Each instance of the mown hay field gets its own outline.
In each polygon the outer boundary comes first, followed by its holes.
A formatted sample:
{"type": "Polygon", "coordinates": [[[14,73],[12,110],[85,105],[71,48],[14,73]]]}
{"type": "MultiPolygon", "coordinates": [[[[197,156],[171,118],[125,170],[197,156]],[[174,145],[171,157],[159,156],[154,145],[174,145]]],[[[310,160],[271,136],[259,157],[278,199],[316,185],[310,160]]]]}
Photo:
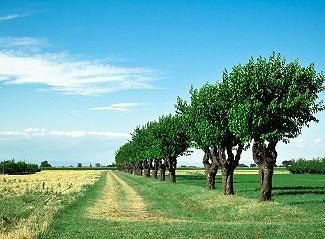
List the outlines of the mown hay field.
{"type": "Polygon", "coordinates": [[[86,186],[91,185],[98,181],[101,175],[102,171],[96,171],[92,170],[86,171],[69,171],[60,170],[56,171],[44,171],[29,175],[0,175],[0,225],[1,239],[17,238],[36,238],[38,235],[47,231],[55,215],[62,209],[73,203],[78,197],[82,196],[86,186]]]}

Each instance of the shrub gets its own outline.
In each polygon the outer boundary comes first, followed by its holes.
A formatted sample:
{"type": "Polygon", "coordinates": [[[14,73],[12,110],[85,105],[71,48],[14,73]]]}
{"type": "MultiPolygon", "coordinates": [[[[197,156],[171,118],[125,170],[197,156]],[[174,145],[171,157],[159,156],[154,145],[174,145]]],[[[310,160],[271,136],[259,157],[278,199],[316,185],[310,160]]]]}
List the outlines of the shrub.
{"type": "Polygon", "coordinates": [[[298,161],[292,160],[292,164],[289,166],[287,166],[287,168],[291,173],[296,174],[325,174],[325,158],[318,158],[310,160],[301,159],[301,158],[297,160],[298,161]]]}
{"type": "Polygon", "coordinates": [[[32,174],[40,171],[37,164],[32,164],[24,162],[25,161],[16,162],[13,160],[9,160],[7,161],[1,162],[0,165],[1,173],[6,174],[32,174]]]}

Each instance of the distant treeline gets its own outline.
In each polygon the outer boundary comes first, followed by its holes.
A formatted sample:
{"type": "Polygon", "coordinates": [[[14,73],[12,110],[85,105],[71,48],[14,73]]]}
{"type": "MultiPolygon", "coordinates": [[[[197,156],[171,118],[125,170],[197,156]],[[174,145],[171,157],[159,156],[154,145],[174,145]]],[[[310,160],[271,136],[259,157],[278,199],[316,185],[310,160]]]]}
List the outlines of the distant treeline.
{"type": "Polygon", "coordinates": [[[41,167],[41,170],[115,170],[118,168],[114,167],[41,167]]]}
{"type": "Polygon", "coordinates": [[[25,161],[16,162],[13,160],[7,160],[9,161],[4,161],[0,163],[0,166],[1,174],[9,174],[13,175],[32,174],[40,171],[37,164],[32,164],[24,162],[25,161]]]}
{"type": "Polygon", "coordinates": [[[297,161],[293,160],[291,161],[291,165],[287,166],[287,169],[293,174],[325,174],[325,158],[317,158],[312,160],[298,159],[297,161]]]}

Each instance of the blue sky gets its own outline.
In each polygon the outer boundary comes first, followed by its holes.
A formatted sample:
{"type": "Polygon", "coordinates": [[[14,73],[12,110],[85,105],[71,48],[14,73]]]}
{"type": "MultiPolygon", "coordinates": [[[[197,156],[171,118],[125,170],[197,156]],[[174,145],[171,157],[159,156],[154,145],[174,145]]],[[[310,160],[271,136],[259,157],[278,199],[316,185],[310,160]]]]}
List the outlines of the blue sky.
{"type": "MultiPolygon", "coordinates": [[[[272,51],[280,52],[289,62],[299,57],[300,64],[305,66],[314,61],[317,71],[325,70],[325,1],[140,1],[81,1],[65,1],[1,0],[0,8],[0,160],[14,158],[37,163],[47,159],[52,165],[76,165],[79,161],[85,165],[99,163],[106,165],[114,162],[114,153],[120,145],[124,144],[135,127],[164,114],[173,113],[177,95],[188,100],[190,84],[200,88],[206,81],[215,82],[220,80],[224,68],[230,70],[233,65],[246,62],[250,56],[269,56],[272,51]]],[[[320,122],[303,130],[302,135],[287,145],[278,144],[278,162],[288,159],[303,157],[308,158],[325,156],[325,112],[317,114],[320,122]]],[[[192,156],[179,158],[179,165],[201,165],[202,153],[196,150],[192,156]]],[[[242,163],[252,163],[250,150],[242,155],[242,163]]]]}

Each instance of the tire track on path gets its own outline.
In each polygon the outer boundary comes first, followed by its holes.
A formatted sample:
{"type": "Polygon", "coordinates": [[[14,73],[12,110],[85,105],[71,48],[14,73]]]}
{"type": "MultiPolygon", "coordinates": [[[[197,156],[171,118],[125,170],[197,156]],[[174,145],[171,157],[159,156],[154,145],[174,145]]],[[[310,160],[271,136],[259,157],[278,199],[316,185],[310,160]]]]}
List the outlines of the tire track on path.
{"type": "Polygon", "coordinates": [[[117,221],[129,221],[133,222],[146,221],[154,221],[163,223],[184,222],[190,222],[187,220],[173,218],[169,218],[165,217],[162,213],[155,211],[155,213],[148,211],[150,210],[150,206],[138,192],[131,186],[119,177],[113,172],[107,172],[106,183],[101,195],[96,201],[94,206],[88,207],[87,218],[96,219],[103,219],[117,221]]]}
{"type": "Polygon", "coordinates": [[[87,218],[96,219],[105,219],[117,221],[141,221],[153,219],[150,215],[148,211],[148,205],[140,194],[138,194],[134,188],[118,177],[118,176],[111,172],[108,172],[105,186],[101,195],[99,199],[97,199],[95,205],[88,208],[87,218]]]}

